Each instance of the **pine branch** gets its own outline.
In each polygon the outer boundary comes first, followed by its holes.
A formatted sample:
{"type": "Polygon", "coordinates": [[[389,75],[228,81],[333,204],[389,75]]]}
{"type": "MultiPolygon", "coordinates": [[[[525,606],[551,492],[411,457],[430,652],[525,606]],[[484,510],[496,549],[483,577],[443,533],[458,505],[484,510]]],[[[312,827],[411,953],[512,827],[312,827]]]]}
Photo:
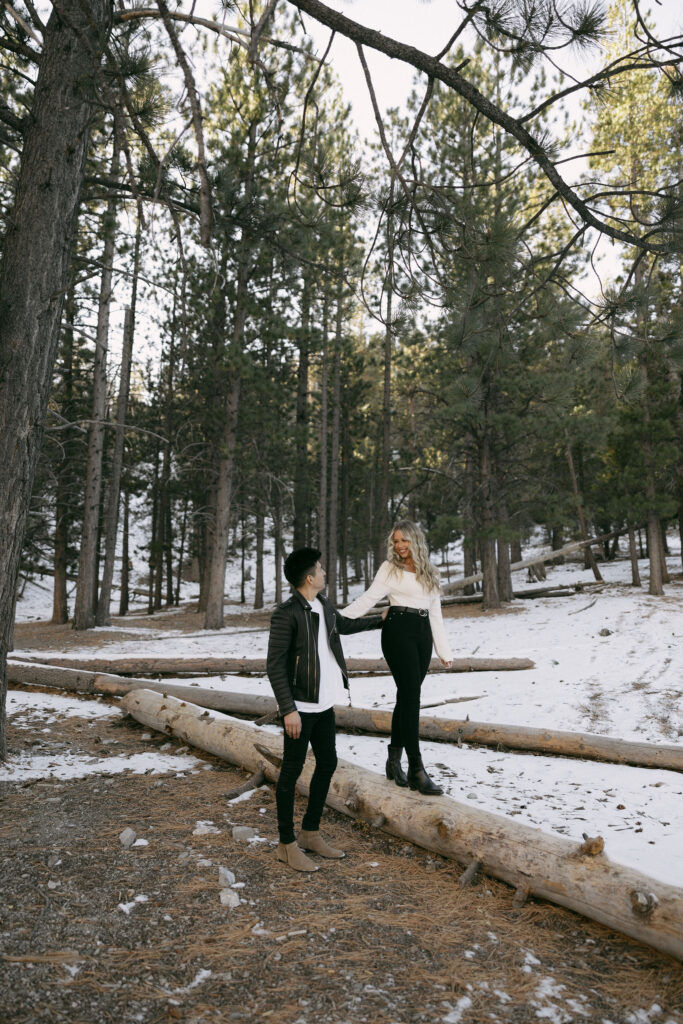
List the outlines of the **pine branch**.
{"type": "Polygon", "coordinates": [[[539,142],[522,124],[491,101],[457,71],[446,66],[415,47],[400,42],[375,30],[368,28],[323,4],[320,0],[287,0],[290,4],[360,45],[365,45],[410,65],[447,85],[490,121],[499,126],[526,149],[556,190],[588,226],[615,239],[651,252],[670,252],[669,244],[653,242],[648,236],[640,237],[629,231],[616,228],[603,218],[595,214],[558,172],[550,156],[539,142]]]}

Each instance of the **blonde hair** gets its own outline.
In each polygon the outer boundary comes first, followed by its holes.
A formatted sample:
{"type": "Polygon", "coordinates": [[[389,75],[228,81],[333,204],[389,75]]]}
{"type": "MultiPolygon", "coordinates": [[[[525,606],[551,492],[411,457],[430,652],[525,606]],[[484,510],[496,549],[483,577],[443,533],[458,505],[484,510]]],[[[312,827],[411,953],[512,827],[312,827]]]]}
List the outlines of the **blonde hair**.
{"type": "Polygon", "coordinates": [[[410,552],[416,568],[416,578],[425,591],[440,591],[440,577],[437,569],[430,561],[428,548],[425,536],[420,527],[411,520],[401,519],[394,524],[388,536],[387,543],[387,558],[392,572],[396,572],[403,567],[403,563],[395,549],[393,540],[395,532],[399,530],[410,543],[410,552]]]}

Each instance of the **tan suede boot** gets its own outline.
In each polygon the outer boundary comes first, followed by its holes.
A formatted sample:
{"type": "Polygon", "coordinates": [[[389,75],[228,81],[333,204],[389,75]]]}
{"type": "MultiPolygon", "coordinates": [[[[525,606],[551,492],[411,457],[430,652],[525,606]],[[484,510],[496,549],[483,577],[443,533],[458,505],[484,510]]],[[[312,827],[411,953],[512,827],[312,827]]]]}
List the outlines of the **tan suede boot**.
{"type": "Polygon", "coordinates": [[[345,852],[331,846],[323,839],[318,831],[309,831],[301,830],[298,837],[299,846],[304,850],[314,852],[325,858],[338,859],[345,857],[345,852]]]}
{"type": "Polygon", "coordinates": [[[297,843],[295,842],[288,844],[279,843],[277,854],[278,860],[285,863],[295,870],[303,872],[313,872],[319,869],[315,863],[307,857],[297,843]]]}

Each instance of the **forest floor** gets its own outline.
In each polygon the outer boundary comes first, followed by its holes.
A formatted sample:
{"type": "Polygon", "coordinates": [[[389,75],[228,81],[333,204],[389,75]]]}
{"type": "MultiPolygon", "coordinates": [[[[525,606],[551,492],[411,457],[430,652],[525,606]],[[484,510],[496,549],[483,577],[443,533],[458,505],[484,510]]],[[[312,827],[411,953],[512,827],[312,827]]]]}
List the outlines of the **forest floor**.
{"type": "MultiPolygon", "coordinates": [[[[246,779],[243,772],[200,751],[187,750],[118,713],[116,700],[68,697],[70,710],[46,718],[38,702],[7,719],[10,759],[29,749],[57,762],[66,750],[90,763],[93,774],[83,777],[44,777],[1,782],[0,867],[0,1021],[15,1024],[38,1021],[78,1024],[272,1020],[282,1024],[386,1024],[550,1021],[555,1024],[583,1021],[617,1024],[679,1024],[683,1019],[683,975],[676,961],[565,910],[534,900],[515,908],[512,889],[485,876],[464,890],[457,883],[463,867],[325,809],[325,835],[348,852],[344,861],[319,861],[319,872],[299,877],[277,861],[275,804],[272,788],[266,786],[231,804],[224,795],[246,779]],[[221,902],[220,867],[233,872],[241,902],[234,910],[221,902]],[[114,756],[133,766],[144,751],[157,768],[130,767],[105,775],[114,756]],[[235,825],[256,825],[258,834],[249,842],[232,837],[235,825]],[[127,826],[136,832],[138,844],[125,849],[118,836],[127,826]]],[[[79,647],[103,644],[103,634],[76,635],[68,628],[28,622],[16,626],[16,647],[64,651],[74,637],[79,647]]],[[[148,624],[174,632],[197,629],[196,614],[155,615],[148,624]]],[[[264,625],[260,615],[238,616],[240,626],[264,625]]],[[[106,633],[107,642],[127,636],[123,628],[106,633]]]]}

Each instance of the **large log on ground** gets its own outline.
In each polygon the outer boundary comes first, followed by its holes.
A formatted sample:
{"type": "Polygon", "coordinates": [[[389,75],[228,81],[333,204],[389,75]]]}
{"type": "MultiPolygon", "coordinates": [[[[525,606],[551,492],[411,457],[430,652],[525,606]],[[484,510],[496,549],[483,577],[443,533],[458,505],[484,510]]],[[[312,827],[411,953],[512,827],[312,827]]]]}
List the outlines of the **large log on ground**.
{"type": "MultiPolygon", "coordinates": [[[[466,865],[479,860],[483,871],[533,895],[561,905],[683,960],[683,891],[610,861],[601,851],[592,856],[587,850],[600,848],[564,839],[445,797],[431,798],[398,788],[376,773],[340,760],[329,791],[327,804],[356,819],[378,823],[383,830],[466,865]]],[[[192,704],[150,691],[138,690],[122,699],[123,709],[145,725],[170,734],[254,773],[261,768],[269,779],[275,780],[282,749],[282,739],[233,719],[227,719],[192,704]]],[[[310,756],[297,786],[306,794],[313,769],[310,756]]]]}
{"type": "MultiPolygon", "coordinates": [[[[234,674],[248,676],[266,674],[266,661],[262,658],[166,658],[159,657],[122,659],[88,658],[77,659],[52,657],[40,659],[40,663],[69,668],[76,668],[96,672],[114,672],[121,675],[150,676],[177,676],[234,674]]],[[[428,670],[439,673],[454,672],[525,670],[535,668],[534,662],[526,658],[463,658],[454,660],[450,669],[445,669],[438,659],[433,659],[428,670]]],[[[350,676],[375,675],[389,675],[389,668],[383,659],[348,658],[346,662],[350,676]]]]}
{"type": "MultiPolygon", "coordinates": [[[[683,771],[683,746],[653,744],[591,734],[426,716],[420,716],[420,737],[424,739],[468,743],[645,767],[683,771]]],[[[270,696],[221,691],[197,686],[122,677],[114,675],[21,662],[8,662],[8,681],[12,683],[51,686],[79,692],[120,697],[134,690],[149,689],[168,694],[209,709],[258,717],[273,714],[276,710],[275,700],[270,696]]],[[[339,727],[384,735],[391,733],[391,712],[359,707],[336,706],[335,713],[339,727]]],[[[476,696],[453,698],[452,703],[476,700],[476,696]]]]}

